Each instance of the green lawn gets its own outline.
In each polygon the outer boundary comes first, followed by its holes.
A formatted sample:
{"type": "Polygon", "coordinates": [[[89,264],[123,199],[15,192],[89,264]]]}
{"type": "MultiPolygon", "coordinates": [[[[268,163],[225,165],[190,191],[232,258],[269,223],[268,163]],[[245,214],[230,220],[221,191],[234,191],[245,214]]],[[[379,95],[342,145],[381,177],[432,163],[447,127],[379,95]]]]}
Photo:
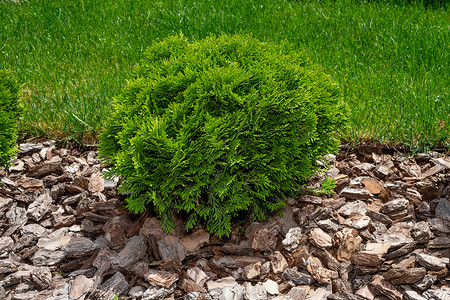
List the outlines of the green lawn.
{"type": "Polygon", "coordinates": [[[219,1],[207,0],[165,1],[99,0],[40,0],[22,1],[18,3],[0,0],[0,67],[13,70],[25,85],[27,112],[20,128],[23,135],[73,139],[90,143],[95,142],[111,109],[111,99],[124,86],[127,76],[149,45],[171,34],[182,33],[192,40],[220,33],[250,33],[264,41],[277,41],[286,40],[307,51],[312,59],[322,66],[340,85],[352,111],[351,127],[341,134],[343,141],[375,140],[424,147],[450,144],[450,110],[449,87],[450,19],[447,3],[428,6],[412,1],[362,1],[226,0],[219,1]]]}

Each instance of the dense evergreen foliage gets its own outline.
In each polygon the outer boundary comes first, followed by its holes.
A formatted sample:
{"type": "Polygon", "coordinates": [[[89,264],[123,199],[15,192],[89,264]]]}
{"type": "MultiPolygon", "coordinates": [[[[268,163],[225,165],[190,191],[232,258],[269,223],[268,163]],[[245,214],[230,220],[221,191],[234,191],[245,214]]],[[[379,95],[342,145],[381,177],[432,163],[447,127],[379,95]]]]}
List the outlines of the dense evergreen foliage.
{"type": "Polygon", "coordinates": [[[0,167],[8,167],[9,162],[16,152],[17,124],[18,119],[21,114],[21,107],[19,101],[19,93],[20,87],[16,78],[11,72],[4,70],[0,70],[0,167]]]}
{"type": "Polygon", "coordinates": [[[150,203],[161,216],[163,228],[167,231],[173,230],[173,213],[182,212],[188,215],[186,229],[190,229],[200,220],[204,220],[209,231],[219,236],[230,233],[232,216],[247,210],[254,220],[263,220],[270,211],[282,209],[283,199],[316,170],[315,161],[323,155],[337,150],[338,142],[336,133],[346,122],[347,109],[341,98],[338,87],[321,69],[310,62],[304,53],[295,51],[289,44],[279,45],[261,42],[251,36],[225,35],[190,43],[184,36],[170,37],[150,47],[123,91],[114,101],[114,111],[102,136],[101,155],[112,167],[112,174],[123,176],[123,189],[131,193],[127,200],[129,210],[142,213],[150,203]]]}

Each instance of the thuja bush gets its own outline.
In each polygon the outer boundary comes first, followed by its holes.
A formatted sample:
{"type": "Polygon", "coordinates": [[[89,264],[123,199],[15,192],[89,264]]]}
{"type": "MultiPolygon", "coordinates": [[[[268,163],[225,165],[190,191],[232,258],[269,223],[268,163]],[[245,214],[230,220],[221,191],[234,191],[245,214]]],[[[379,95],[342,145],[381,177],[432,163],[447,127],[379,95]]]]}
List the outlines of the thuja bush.
{"type": "Polygon", "coordinates": [[[173,214],[181,212],[187,216],[185,227],[190,230],[199,220],[205,223],[208,230],[218,236],[227,235],[231,229],[231,218],[240,212],[247,211],[254,220],[263,220],[271,210],[281,211],[286,196],[292,193],[317,169],[315,162],[325,154],[335,152],[338,145],[337,133],[346,122],[347,109],[341,98],[337,85],[306,57],[305,53],[297,51],[287,44],[263,43],[251,36],[223,35],[190,43],[184,36],[170,37],[148,48],[141,62],[135,69],[123,92],[115,98],[113,113],[101,138],[101,154],[104,160],[112,166],[110,175],[119,175],[123,178],[122,189],[128,192],[127,205],[130,210],[139,213],[152,206],[161,216],[163,229],[170,232],[174,228],[173,214]]]}
{"type": "Polygon", "coordinates": [[[16,77],[10,72],[6,70],[0,70],[0,167],[5,167],[9,166],[11,158],[14,156],[17,150],[16,144],[17,132],[17,122],[21,114],[21,107],[19,101],[19,93],[20,87],[16,77]]]}

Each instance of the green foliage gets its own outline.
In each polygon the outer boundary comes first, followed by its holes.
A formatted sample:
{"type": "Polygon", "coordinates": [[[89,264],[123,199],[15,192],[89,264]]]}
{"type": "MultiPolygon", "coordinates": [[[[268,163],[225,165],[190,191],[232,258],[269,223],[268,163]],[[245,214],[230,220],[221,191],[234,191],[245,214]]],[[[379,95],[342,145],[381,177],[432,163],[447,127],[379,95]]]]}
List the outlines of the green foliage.
{"type": "Polygon", "coordinates": [[[20,87],[16,78],[11,72],[4,70],[0,70],[0,167],[7,167],[11,159],[15,154],[17,150],[16,144],[17,132],[17,122],[21,114],[21,107],[19,101],[19,95],[20,87]]]}
{"type": "Polygon", "coordinates": [[[320,188],[314,191],[315,193],[322,194],[329,194],[327,195],[335,194],[335,192],[334,190],[337,186],[334,178],[325,177],[322,182],[320,188]]]}
{"type": "Polygon", "coordinates": [[[163,229],[170,232],[173,228],[173,213],[182,212],[188,214],[186,229],[190,229],[200,220],[206,221],[207,229],[218,236],[230,234],[231,218],[241,211],[248,211],[254,220],[263,220],[270,211],[283,209],[283,199],[312,174],[316,167],[312,164],[323,155],[337,151],[338,141],[336,133],[346,123],[347,109],[341,98],[338,86],[302,53],[296,51],[288,44],[262,43],[252,36],[222,35],[191,43],[183,36],[170,37],[150,47],[123,91],[114,101],[114,111],[101,138],[101,154],[104,160],[113,165],[112,174],[123,176],[123,189],[132,192],[127,200],[128,208],[135,212],[143,212],[150,203],[161,216],[163,229]]]}

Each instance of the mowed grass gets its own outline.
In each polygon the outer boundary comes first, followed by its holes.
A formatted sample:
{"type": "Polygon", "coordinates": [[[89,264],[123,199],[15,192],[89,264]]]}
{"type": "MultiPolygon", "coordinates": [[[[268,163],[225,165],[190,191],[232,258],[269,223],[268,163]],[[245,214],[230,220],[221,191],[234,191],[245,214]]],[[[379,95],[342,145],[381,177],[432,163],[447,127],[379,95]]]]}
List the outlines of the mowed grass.
{"type": "Polygon", "coordinates": [[[449,52],[449,11],[445,1],[427,6],[420,2],[408,1],[330,1],[236,0],[137,1],[129,0],[84,0],[76,1],[50,0],[12,2],[0,0],[0,67],[14,71],[25,85],[26,113],[20,128],[23,136],[42,136],[60,139],[73,139],[86,143],[95,143],[97,135],[103,128],[111,109],[111,100],[125,85],[127,77],[148,46],[172,34],[182,33],[190,39],[198,39],[222,33],[250,33],[264,41],[287,41],[308,52],[311,58],[325,69],[342,88],[344,96],[352,111],[350,127],[341,133],[343,142],[357,142],[365,140],[399,143],[418,148],[450,145],[449,52]]]}

